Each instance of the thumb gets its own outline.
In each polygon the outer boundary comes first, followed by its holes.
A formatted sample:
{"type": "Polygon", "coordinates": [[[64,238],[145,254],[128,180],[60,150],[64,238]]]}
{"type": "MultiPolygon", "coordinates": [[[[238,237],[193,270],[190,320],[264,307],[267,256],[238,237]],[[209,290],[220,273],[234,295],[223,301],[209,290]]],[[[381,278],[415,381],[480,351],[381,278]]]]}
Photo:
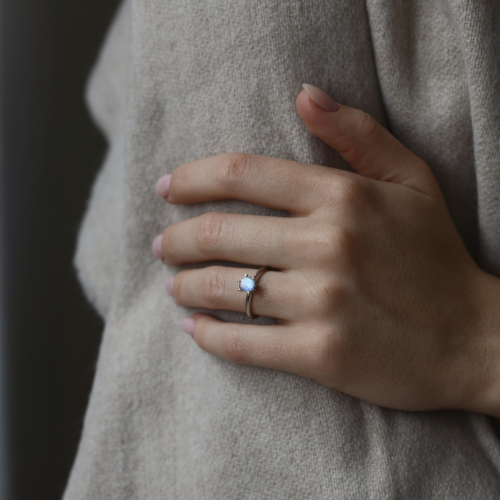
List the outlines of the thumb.
{"type": "Polygon", "coordinates": [[[407,149],[387,130],[366,112],[335,103],[324,91],[310,84],[303,84],[304,90],[298,95],[296,104],[299,115],[312,135],[316,136],[338,152],[360,175],[377,180],[400,183],[429,195],[441,193],[437,183],[430,169],[425,162],[407,149]]]}

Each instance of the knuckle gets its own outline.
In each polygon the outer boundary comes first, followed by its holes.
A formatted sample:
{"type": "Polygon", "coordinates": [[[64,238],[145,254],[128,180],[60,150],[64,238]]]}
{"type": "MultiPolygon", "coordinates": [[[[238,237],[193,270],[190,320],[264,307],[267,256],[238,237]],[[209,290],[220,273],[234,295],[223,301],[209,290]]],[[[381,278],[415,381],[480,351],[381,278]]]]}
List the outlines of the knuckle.
{"type": "Polygon", "coordinates": [[[330,332],[326,329],[318,329],[309,336],[308,341],[308,349],[309,355],[315,367],[317,374],[315,378],[318,378],[325,374],[330,372],[332,353],[332,344],[330,340],[330,332]]]}
{"type": "Polygon", "coordinates": [[[354,254],[354,251],[356,246],[354,237],[351,232],[344,228],[339,228],[336,230],[331,232],[331,250],[330,254],[335,258],[339,258],[348,257],[354,254]]]}
{"type": "Polygon", "coordinates": [[[195,233],[195,244],[199,251],[204,252],[210,252],[218,248],[222,239],[225,217],[222,213],[212,212],[203,215],[200,217],[198,227],[195,233]]]}
{"type": "Polygon", "coordinates": [[[294,310],[299,317],[303,316],[303,311],[307,311],[311,317],[320,318],[325,317],[325,302],[322,289],[315,283],[305,285],[299,297],[294,297],[294,310]]]}
{"type": "Polygon", "coordinates": [[[345,371],[349,354],[351,348],[349,339],[347,335],[335,331],[331,328],[325,328],[311,336],[309,349],[315,361],[317,374],[317,379],[324,377],[339,379],[345,371]]]}
{"type": "MultiPolygon", "coordinates": [[[[354,283],[358,276],[358,260],[360,250],[355,236],[349,231],[345,229],[341,229],[336,231],[330,250],[329,257],[330,268],[334,268],[338,277],[348,278],[346,283],[354,283]]],[[[330,296],[335,297],[339,297],[341,292],[346,293],[346,287],[339,289],[337,284],[335,290],[331,290],[330,296]]]]}
{"type": "Polygon", "coordinates": [[[366,139],[376,132],[379,126],[379,124],[371,115],[364,111],[359,111],[356,116],[358,129],[363,139],[366,139]]]}
{"type": "Polygon", "coordinates": [[[236,363],[246,364],[249,359],[248,347],[242,332],[233,327],[224,332],[222,343],[222,351],[224,358],[236,363]]]}
{"type": "Polygon", "coordinates": [[[330,251],[333,241],[331,232],[327,230],[318,229],[309,233],[307,236],[308,241],[306,247],[308,250],[307,254],[311,257],[317,262],[323,262],[329,259],[330,251]]]}
{"type": "Polygon", "coordinates": [[[250,163],[250,157],[248,154],[238,153],[228,153],[223,155],[217,171],[217,179],[224,187],[232,187],[243,183],[248,178],[250,163]]]}
{"type": "Polygon", "coordinates": [[[200,292],[205,303],[206,303],[213,307],[217,307],[224,303],[225,294],[226,294],[224,277],[220,268],[214,267],[207,269],[202,273],[200,283],[200,292]]]}
{"type": "Polygon", "coordinates": [[[348,369],[351,346],[351,340],[345,333],[332,331],[328,337],[326,349],[324,354],[323,363],[327,366],[330,373],[334,373],[337,379],[348,369]]]}
{"type": "Polygon", "coordinates": [[[346,257],[353,254],[356,245],[354,237],[347,229],[329,226],[325,228],[318,228],[308,235],[308,255],[317,262],[328,266],[337,259],[346,257]]]}
{"type": "Polygon", "coordinates": [[[341,205],[345,207],[352,207],[360,202],[364,195],[363,183],[359,179],[354,176],[344,176],[337,184],[337,191],[336,196],[337,202],[341,205]]]}
{"type": "Polygon", "coordinates": [[[372,116],[365,112],[358,109],[354,115],[354,126],[356,130],[356,134],[346,139],[345,143],[342,148],[341,152],[345,159],[353,165],[360,164],[365,158],[369,151],[368,144],[372,142],[373,137],[372,136],[380,132],[381,128],[380,124],[372,116]]]}
{"type": "Polygon", "coordinates": [[[330,283],[326,283],[322,288],[321,302],[324,309],[324,313],[330,316],[332,314],[337,314],[348,308],[349,298],[350,293],[346,286],[343,286],[332,281],[330,283]]]}
{"type": "Polygon", "coordinates": [[[349,299],[349,291],[346,287],[331,279],[326,279],[319,281],[319,280],[312,284],[307,289],[307,294],[303,294],[303,306],[308,308],[307,310],[312,312],[314,316],[320,318],[322,317],[327,318],[340,312],[347,307],[349,299]]]}

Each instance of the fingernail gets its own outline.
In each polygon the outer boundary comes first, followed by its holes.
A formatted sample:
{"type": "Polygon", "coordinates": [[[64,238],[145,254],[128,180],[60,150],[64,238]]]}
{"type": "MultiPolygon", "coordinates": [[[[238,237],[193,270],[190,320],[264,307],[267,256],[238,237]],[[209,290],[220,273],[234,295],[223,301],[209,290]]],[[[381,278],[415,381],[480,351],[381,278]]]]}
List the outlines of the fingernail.
{"type": "Polygon", "coordinates": [[[193,318],[186,318],[182,320],[180,325],[182,330],[189,335],[192,336],[194,331],[195,321],[193,318]]]}
{"type": "Polygon", "coordinates": [[[161,177],[157,182],[155,188],[156,194],[160,196],[165,198],[169,195],[171,179],[172,175],[171,174],[161,177]]]}
{"type": "Polygon", "coordinates": [[[330,112],[335,112],[339,110],[339,106],[329,95],[319,88],[310,84],[303,84],[302,86],[312,101],[325,111],[330,112]]]}
{"type": "Polygon", "coordinates": [[[152,251],[155,256],[160,259],[164,258],[163,257],[162,246],[162,242],[163,234],[159,234],[154,240],[152,246],[152,251]]]}
{"type": "Polygon", "coordinates": [[[173,295],[173,286],[175,278],[175,275],[174,277],[170,277],[167,281],[165,287],[166,293],[171,296],[173,295]]]}

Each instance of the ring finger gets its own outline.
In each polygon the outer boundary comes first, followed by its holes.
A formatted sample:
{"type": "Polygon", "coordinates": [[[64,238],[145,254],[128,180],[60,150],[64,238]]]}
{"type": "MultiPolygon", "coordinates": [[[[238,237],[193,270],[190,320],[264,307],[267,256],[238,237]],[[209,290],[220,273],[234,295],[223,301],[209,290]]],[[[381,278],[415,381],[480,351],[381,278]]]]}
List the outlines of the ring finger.
{"type": "MultiPolygon", "coordinates": [[[[218,266],[212,266],[202,269],[188,270],[182,271],[167,282],[167,292],[173,296],[177,304],[188,307],[204,308],[218,310],[227,310],[245,313],[246,293],[238,292],[238,281],[246,274],[252,276],[256,273],[256,269],[247,269],[218,266]]],[[[297,309],[292,292],[297,286],[297,278],[293,272],[278,272],[270,270],[263,274],[253,295],[252,304],[252,311],[255,315],[270,317],[287,321],[294,319],[294,313],[297,309]]]]}

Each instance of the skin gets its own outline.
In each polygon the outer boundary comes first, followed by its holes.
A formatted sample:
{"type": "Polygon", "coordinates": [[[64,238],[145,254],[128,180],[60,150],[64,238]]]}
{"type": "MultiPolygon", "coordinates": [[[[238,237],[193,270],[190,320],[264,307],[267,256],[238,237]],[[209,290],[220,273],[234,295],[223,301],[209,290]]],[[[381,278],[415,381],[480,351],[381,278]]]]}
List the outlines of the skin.
{"type": "MultiPolygon", "coordinates": [[[[290,219],[225,213],[210,213],[172,225],[154,242],[154,253],[170,266],[217,260],[231,261],[250,266],[268,265],[276,269],[263,275],[253,299],[253,313],[278,319],[278,325],[266,326],[226,323],[201,312],[183,322],[183,329],[192,336],[198,346],[212,354],[234,362],[292,372],[367,401],[393,409],[415,411],[445,409],[463,409],[500,417],[500,280],[482,271],[470,257],[451,219],[439,187],[429,167],[365,112],[344,106],[338,106],[321,91],[311,87],[297,96],[297,110],[309,132],[339,152],[357,173],[261,156],[232,153],[188,163],[158,182],[157,190],[170,204],[188,204],[228,199],[236,199],[290,212],[290,219]],[[244,237],[249,234],[259,235],[249,240],[244,237]]],[[[179,272],[166,286],[178,305],[244,312],[245,295],[236,292],[237,281],[246,273],[253,275],[256,269],[236,269],[217,266],[179,272]]]]}

